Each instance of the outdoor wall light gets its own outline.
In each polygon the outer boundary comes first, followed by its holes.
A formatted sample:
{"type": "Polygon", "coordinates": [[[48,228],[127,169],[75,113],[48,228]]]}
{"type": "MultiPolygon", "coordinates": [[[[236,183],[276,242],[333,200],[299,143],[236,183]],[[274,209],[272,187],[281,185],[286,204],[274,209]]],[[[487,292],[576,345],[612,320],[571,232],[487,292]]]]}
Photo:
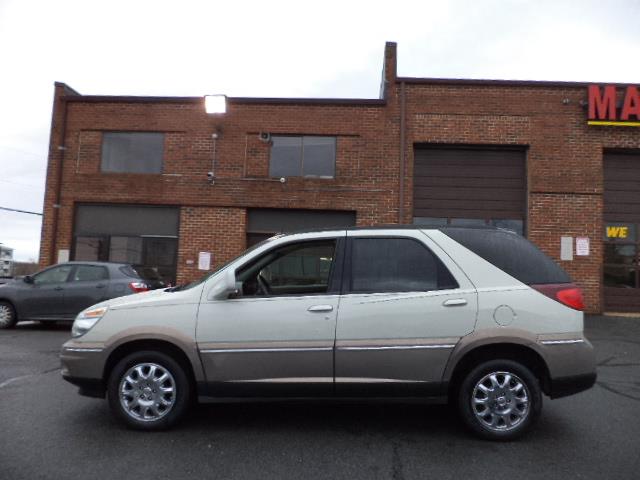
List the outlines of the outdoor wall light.
{"type": "Polygon", "coordinates": [[[226,95],[205,95],[205,109],[207,114],[222,114],[226,113],[226,95]]]}

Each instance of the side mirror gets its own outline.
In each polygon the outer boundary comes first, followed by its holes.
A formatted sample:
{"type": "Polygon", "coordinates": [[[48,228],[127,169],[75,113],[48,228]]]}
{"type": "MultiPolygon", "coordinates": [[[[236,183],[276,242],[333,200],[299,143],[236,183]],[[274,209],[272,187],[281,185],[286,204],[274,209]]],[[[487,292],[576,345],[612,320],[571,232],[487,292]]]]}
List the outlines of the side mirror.
{"type": "Polygon", "coordinates": [[[209,300],[222,300],[239,295],[241,288],[241,282],[236,282],[235,272],[232,268],[224,272],[222,277],[216,284],[211,291],[209,295],[209,300]]]}
{"type": "Polygon", "coordinates": [[[33,284],[34,282],[34,281],[33,277],[29,275],[25,275],[23,278],[23,281],[28,284],[33,284]]]}

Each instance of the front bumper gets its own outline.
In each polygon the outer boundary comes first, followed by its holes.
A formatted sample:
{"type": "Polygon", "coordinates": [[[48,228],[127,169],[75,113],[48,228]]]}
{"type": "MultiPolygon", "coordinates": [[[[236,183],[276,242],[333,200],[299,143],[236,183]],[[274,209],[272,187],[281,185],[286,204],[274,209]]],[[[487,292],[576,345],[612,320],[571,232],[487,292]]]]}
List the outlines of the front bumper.
{"type": "Polygon", "coordinates": [[[79,387],[79,393],[86,396],[104,398],[106,389],[103,379],[103,374],[106,357],[106,353],[101,345],[84,343],[71,340],[63,345],[60,355],[61,365],[61,372],[63,379],[79,387]]]}
{"type": "Polygon", "coordinates": [[[63,373],[62,375],[63,379],[74,385],[79,387],[78,393],[81,395],[94,398],[104,398],[106,393],[106,388],[103,381],[100,379],[96,379],[76,377],[63,373]]]}

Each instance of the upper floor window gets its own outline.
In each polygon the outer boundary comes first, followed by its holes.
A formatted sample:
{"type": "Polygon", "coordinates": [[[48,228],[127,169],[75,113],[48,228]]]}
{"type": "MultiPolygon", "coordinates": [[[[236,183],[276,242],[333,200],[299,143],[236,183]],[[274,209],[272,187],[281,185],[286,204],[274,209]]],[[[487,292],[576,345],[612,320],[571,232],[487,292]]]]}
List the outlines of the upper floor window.
{"type": "Polygon", "coordinates": [[[336,137],[310,136],[272,136],[272,142],[269,169],[269,176],[274,177],[312,177],[335,178],[336,137]]]}
{"type": "Polygon", "coordinates": [[[163,165],[164,133],[136,132],[103,132],[101,171],[106,172],[131,173],[161,173],[163,165]]]}

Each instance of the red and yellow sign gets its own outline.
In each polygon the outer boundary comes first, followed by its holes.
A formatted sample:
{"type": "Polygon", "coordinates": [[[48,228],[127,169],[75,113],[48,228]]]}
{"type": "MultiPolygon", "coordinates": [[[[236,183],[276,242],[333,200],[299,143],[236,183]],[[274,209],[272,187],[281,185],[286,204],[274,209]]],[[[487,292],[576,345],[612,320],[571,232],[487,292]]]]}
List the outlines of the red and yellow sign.
{"type": "Polygon", "coordinates": [[[615,85],[606,85],[602,87],[598,85],[589,85],[588,90],[588,125],[623,126],[631,126],[640,127],[640,94],[638,86],[630,85],[624,88],[622,105],[618,109],[616,103],[616,98],[617,90],[615,85]]]}

